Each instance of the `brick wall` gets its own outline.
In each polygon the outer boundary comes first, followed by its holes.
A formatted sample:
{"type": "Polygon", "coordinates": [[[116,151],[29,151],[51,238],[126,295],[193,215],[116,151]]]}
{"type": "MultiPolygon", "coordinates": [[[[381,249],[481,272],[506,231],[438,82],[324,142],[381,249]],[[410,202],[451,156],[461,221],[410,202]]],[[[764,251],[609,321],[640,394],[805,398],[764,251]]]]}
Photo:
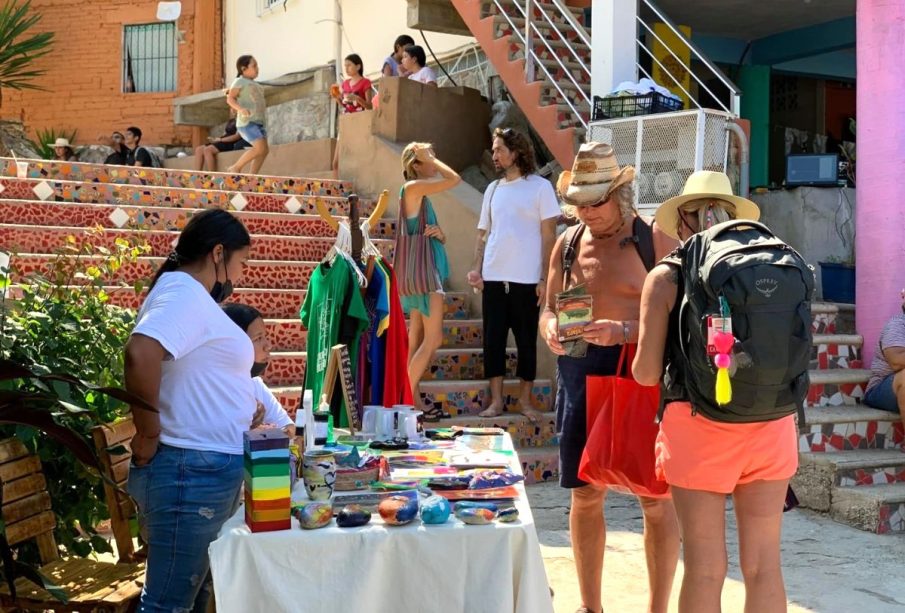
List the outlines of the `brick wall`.
{"type": "MultiPolygon", "coordinates": [[[[195,2],[210,0],[182,0],[182,14],[175,25],[183,41],[177,44],[178,64],[177,91],[164,93],[122,93],[123,26],[156,23],[157,0],[33,0],[32,9],[44,15],[36,30],[56,32],[53,51],[37,62],[37,66],[48,70],[37,82],[49,91],[5,91],[0,116],[22,119],[31,135],[38,129],[77,129],[76,144],[91,144],[100,135],[135,125],[143,130],[143,143],[151,145],[191,145],[192,127],[174,125],[172,99],[192,94],[195,2]]],[[[205,42],[205,51],[216,65],[215,74],[222,75],[222,16],[220,0],[216,0],[217,11],[215,40],[205,42]]]]}

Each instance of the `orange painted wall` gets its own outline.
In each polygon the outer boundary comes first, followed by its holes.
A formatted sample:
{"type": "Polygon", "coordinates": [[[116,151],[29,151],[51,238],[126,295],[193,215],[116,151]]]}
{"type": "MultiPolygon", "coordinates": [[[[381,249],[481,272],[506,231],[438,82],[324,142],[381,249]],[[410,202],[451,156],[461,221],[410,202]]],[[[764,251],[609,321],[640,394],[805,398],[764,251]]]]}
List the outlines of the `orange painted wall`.
{"type": "Polygon", "coordinates": [[[23,120],[31,136],[38,129],[77,129],[76,145],[93,144],[98,136],[135,125],[143,130],[143,143],[150,145],[191,144],[192,127],[174,125],[172,99],[193,93],[194,14],[196,2],[215,1],[217,5],[215,40],[206,41],[202,50],[215,65],[214,75],[222,75],[222,13],[220,0],[182,0],[182,14],[175,25],[184,40],[177,46],[178,60],[177,91],[164,93],[122,93],[122,54],[123,26],[156,23],[157,0],[33,0],[32,9],[44,15],[35,31],[53,31],[56,35],[52,52],[37,62],[37,66],[47,69],[47,73],[36,81],[49,91],[4,91],[0,116],[23,120]]]}

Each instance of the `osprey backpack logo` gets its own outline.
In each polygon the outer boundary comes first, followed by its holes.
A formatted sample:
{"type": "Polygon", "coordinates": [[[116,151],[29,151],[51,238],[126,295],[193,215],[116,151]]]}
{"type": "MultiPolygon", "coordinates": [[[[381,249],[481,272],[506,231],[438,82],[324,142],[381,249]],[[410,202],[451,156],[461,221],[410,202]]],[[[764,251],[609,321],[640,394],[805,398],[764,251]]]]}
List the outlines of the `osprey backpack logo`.
{"type": "Polygon", "coordinates": [[[771,278],[762,278],[755,281],[755,289],[766,298],[771,298],[773,293],[778,289],[779,283],[777,279],[771,278]]]}

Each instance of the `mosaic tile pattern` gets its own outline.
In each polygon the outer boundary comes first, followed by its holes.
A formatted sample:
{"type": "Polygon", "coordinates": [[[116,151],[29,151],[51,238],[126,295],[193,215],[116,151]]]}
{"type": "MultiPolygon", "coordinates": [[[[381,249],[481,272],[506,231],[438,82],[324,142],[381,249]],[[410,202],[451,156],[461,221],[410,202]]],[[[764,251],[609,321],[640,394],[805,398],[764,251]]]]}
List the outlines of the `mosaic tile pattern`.
{"type": "MultiPolygon", "coordinates": [[[[0,226],[0,245],[3,249],[18,253],[50,253],[66,244],[68,236],[75,236],[77,245],[87,241],[94,245],[111,247],[117,238],[139,235],[152,247],[151,255],[164,257],[172,251],[174,242],[178,237],[178,232],[148,231],[139,231],[108,229],[102,234],[89,236],[75,228],[57,228],[42,226],[0,226]]],[[[299,261],[320,261],[334,244],[334,240],[329,238],[317,238],[277,236],[252,236],[251,259],[299,261]]],[[[375,239],[375,244],[385,257],[391,258],[394,252],[395,242],[385,239],[375,239]]]]}
{"type": "MultiPolygon", "coordinates": [[[[63,180],[90,183],[106,183],[150,185],[198,189],[202,190],[213,189],[224,191],[239,191],[256,193],[301,194],[328,196],[341,196],[352,192],[352,183],[347,181],[249,175],[235,175],[185,170],[113,166],[97,164],[69,163],[29,160],[28,178],[63,180]]],[[[5,158],[0,160],[0,174],[9,177],[17,177],[15,161],[5,158]]]]}
{"type": "Polygon", "coordinates": [[[811,359],[809,369],[843,369],[848,368],[859,369],[864,367],[861,357],[861,347],[857,345],[830,343],[832,344],[821,344],[812,346],[811,359]]]}
{"type": "Polygon", "coordinates": [[[905,440],[905,435],[901,421],[881,421],[872,420],[866,421],[819,424],[810,425],[799,437],[799,452],[839,452],[860,449],[892,449],[901,446],[905,440]]]}
{"type": "Polygon", "coordinates": [[[527,484],[539,483],[558,479],[559,473],[559,467],[558,448],[551,447],[550,453],[525,455],[520,458],[526,485],[527,484]]]}
{"type": "Polygon", "coordinates": [[[555,425],[555,417],[553,413],[546,413],[540,423],[534,424],[518,414],[505,414],[494,418],[485,418],[474,416],[465,420],[457,419],[456,425],[468,427],[497,427],[506,430],[512,437],[514,443],[517,448],[533,448],[551,446],[557,446],[559,441],[555,425]]]}
{"type": "MultiPolygon", "coordinates": [[[[286,206],[294,204],[290,199],[294,199],[300,207],[295,213],[317,215],[315,201],[322,200],[333,214],[345,216],[348,212],[347,200],[339,197],[302,196],[275,194],[241,194],[241,207],[235,199],[240,192],[232,192],[123,184],[97,183],[77,183],[66,181],[48,181],[28,179],[24,180],[5,178],[0,181],[4,198],[12,199],[49,201],[172,207],[183,208],[217,208],[255,212],[292,213],[286,206]],[[35,188],[43,183],[51,189],[49,198],[40,198],[35,192],[35,188]]],[[[375,203],[369,200],[361,200],[361,216],[368,216],[373,209],[375,203]]]]}
{"type": "MultiPolygon", "coordinates": [[[[438,385],[430,383],[422,385],[421,394],[422,401],[426,404],[433,404],[453,416],[474,415],[484,410],[490,401],[490,390],[486,381],[465,381],[463,382],[443,382],[438,385]]],[[[536,381],[533,392],[533,401],[536,407],[542,410],[549,410],[552,405],[552,384],[548,381],[536,381]]],[[[507,408],[517,405],[519,383],[506,381],[503,388],[504,402],[507,408]]]]}
{"type": "Polygon", "coordinates": [[[850,486],[879,485],[902,482],[905,482],[905,455],[903,455],[901,463],[894,466],[890,466],[869,468],[861,468],[845,470],[837,470],[836,477],[836,484],[840,486],[850,486]]]}
{"type": "MultiPolygon", "coordinates": [[[[425,379],[443,380],[482,379],[484,374],[483,350],[479,349],[461,350],[454,352],[440,352],[425,374],[425,379]]],[[[506,376],[514,376],[516,367],[516,350],[507,351],[506,376]]]]}
{"type": "MultiPolygon", "coordinates": [[[[274,289],[289,288],[303,289],[306,285],[317,263],[300,262],[257,261],[253,260],[248,262],[244,272],[243,284],[261,288],[270,288],[274,289]]],[[[164,258],[143,258],[137,262],[125,264],[120,270],[118,278],[114,281],[130,284],[138,280],[149,280],[162,263],[164,258]]],[[[54,256],[38,255],[27,255],[25,256],[14,256],[11,261],[17,272],[23,275],[35,272],[46,274],[54,256]]]]}
{"type": "MultiPolygon", "coordinates": [[[[161,207],[149,207],[67,203],[49,203],[14,200],[4,202],[0,209],[0,223],[7,224],[64,226],[85,228],[98,225],[108,228],[143,228],[161,230],[181,230],[192,216],[203,209],[188,209],[161,207]],[[124,226],[116,225],[110,216],[120,210],[127,216],[124,226]]],[[[284,235],[293,236],[333,238],[336,234],[328,224],[316,216],[245,212],[234,213],[252,234],[284,235]]],[[[395,221],[381,219],[371,238],[392,239],[395,235],[395,221]]]]}
{"type": "MultiPolygon", "coordinates": [[[[268,337],[272,345],[272,351],[305,351],[307,347],[307,332],[302,326],[297,317],[294,319],[264,319],[268,337]]],[[[296,316],[300,307],[296,311],[296,316]]]]}
{"type": "Polygon", "coordinates": [[[836,323],[837,313],[813,313],[812,330],[812,334],[836,334],[837,332],[836,323]]]}
{"type": "Polygon", "coordinates": [[[875,532],[878,534],[905,533],[905,503],[888,503],[880,505],[878,516],[878,523],[875,532]]]}
{"type": "Polygon", "coordinates": [[[305,373],[305,368],[307,360],[304,352],[273,352],[271,356],[269,364],[263,376],[264,381],[271,386],[295,386],[299,387],[303,385],[305,373]]]}
{"type": "Polygon", "coordinates": [[[805,406],[833,406],[854,405],[859,404],[863,396],[867,381],[862,383],[852,384],[811,384],[805,404],[805,406]]]}
{"type": "Polygon", "coordinates": [[[443,330],[443,347],[452,347],[475,348],[482,346],[483,333],[482,320],[458,320],[456,321],[444,321],[443,330]]]}

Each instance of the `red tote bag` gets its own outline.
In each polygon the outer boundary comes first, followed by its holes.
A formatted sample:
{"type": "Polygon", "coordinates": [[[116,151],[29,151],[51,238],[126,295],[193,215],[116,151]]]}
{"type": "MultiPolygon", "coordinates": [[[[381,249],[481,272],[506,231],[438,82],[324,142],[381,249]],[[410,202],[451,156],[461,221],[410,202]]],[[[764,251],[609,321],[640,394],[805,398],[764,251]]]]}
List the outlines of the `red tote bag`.
{"type": "Polygon", "coordinates": [[[668,483],[657,478],[655,471],[655,443],[659,428],[657,421],[660,394],[659,386],[641,386],[632,377],[628,369],[635,352],[635,345],[625,345],[622,350],[615,376],[587,376],[586,381],[587,440],[580,462],[578,475],[581,479],[597,485],[646,497],[669,497],[668,483]],[[628,372],[623,375],[624,365],[628,372]]]}

